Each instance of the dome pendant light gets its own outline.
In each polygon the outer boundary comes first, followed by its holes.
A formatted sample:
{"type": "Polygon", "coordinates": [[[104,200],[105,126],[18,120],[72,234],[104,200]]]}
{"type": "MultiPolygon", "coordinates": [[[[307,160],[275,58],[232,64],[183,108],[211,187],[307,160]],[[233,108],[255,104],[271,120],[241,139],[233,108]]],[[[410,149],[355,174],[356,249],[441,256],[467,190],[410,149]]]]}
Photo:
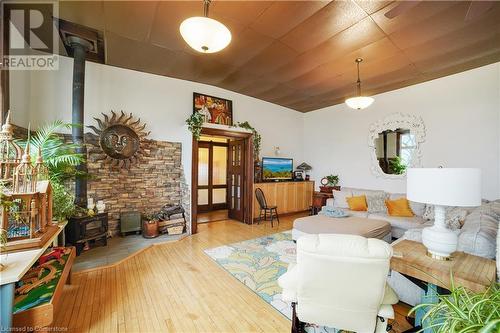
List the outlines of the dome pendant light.
{"type": "Polygon", "coordinates": [[[355,97],[348,98],[345,102],[350,108],[360,110],[365,108],[371,105],[374,101],[375,100],[371,97],[363,96],[361,94],[361,84],[359,68],[360,63],[364,60],[361,58],[357,58],[355,61],[357,65],[357,71],[358,75],[357,84],[357,96],[355,97]]]}
{"type": "Polygon", "coordinates": [[[231,42],[231,33],[225,25],[216,20],[209,18],[208,15],[209,7],[211,0],[204,0],[204,17],[191,17],[183,21],[180,26],[180,34],[190,47],[201,53],[215,53],[225,48],[231,42]]]}

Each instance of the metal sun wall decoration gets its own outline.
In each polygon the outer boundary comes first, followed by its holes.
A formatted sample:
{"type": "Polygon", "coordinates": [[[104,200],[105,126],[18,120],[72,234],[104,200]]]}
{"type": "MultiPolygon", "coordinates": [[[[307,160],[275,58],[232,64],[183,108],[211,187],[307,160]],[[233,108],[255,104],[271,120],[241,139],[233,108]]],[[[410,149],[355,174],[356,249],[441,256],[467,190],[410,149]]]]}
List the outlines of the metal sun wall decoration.
{"type": "Polygon", "coordinates": [[[133,165],[138,162],[141,157],[147,155],[141,146],[143,140],[151,133],[144,131],[146,124],[141,125],[140,117],[135,122],[131,113],[127,116],[122,110],[119,116],[113,111],[111,111],[111,117],[103,113],[104,119],[93,118],[97,121],[99,129],[94,126],[87,126],[94,131],[97,137],[96,143],[93,143],[94,146],[101,148],[103,153],[96,160],[103,160],[113,168],[123,168],[128,169],[133,165]]]}

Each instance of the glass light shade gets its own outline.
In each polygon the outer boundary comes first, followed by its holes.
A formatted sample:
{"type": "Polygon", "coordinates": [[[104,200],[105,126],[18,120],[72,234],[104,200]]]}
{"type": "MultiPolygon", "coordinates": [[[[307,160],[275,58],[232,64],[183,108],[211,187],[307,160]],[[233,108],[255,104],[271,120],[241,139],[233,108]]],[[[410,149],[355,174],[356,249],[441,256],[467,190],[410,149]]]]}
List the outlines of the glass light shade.
{"type": "Polygon", "coordinates": [[[231,33],[225,25],[213,19],[206,17],[190,17],[182,22],[180,26],[180,31],[181,35],[188,45],[199,52],[206,53],[215,53],[225,48],[231,42],[231,33]]]}
{"type": "Polygon", "coordinates": [[[345,103],[350,107],[354,109],[359,109],[357,110],[363,109],[371,105],[374,101],[373,97],[359,96],[357,97],[353,97],[346,100],[345,103]]]}

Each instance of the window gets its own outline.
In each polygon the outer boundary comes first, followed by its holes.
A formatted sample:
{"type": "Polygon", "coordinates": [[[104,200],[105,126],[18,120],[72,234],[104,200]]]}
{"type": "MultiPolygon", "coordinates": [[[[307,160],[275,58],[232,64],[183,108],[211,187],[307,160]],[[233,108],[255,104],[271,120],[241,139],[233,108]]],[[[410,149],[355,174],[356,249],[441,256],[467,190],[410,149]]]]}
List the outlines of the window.
{"type": "Polygon", "coordinates": [[[415,135],[412,134],[408,132],[406,133],[402,133],[400,137],[400,153],[401,161],[405,166],[409,166],[413,157],[413,155],[416,149],[416,140],[415,135]]]}

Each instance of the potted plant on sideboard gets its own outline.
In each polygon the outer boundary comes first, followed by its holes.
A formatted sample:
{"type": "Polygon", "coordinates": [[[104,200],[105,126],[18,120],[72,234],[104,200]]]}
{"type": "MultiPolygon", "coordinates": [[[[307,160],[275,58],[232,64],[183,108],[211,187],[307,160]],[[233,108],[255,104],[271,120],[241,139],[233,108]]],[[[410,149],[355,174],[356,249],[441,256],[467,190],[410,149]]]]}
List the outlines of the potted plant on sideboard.
{"type": "Polygon", "coordinates": [[[321,182],[322,186],[320,186],[320,192],[326,193],[330,193],[334,190],[340,190],[340,186],[338,186],[339,181],[339,177],[340,176],[331,174],[321,179],[321,182]]]}

